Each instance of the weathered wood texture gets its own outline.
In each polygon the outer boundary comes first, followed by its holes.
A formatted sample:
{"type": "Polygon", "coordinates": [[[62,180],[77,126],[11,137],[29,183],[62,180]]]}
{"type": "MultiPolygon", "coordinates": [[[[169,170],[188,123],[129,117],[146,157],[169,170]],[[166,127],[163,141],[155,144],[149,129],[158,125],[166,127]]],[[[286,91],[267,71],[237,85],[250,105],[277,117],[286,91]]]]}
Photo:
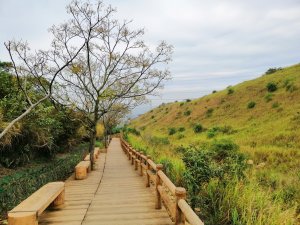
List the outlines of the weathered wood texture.
{"type": "Polygon", "coordinates": [[[34,225],[38,222],[37,218],[42,214],[47,207],[51,204],[54,206],[58,206],[64,203],[64,182],[53,182],[45,185],[38,190],[22,202],[8,213],[8,225],[34,225]]]}
{"type": "Polygon", "coordinates": [[[141,177],[139,171],[135,171],[135,168],[122,152],[119,138],[113,138],[108,148],[107,155],[102,154],[96,162],[96,170],[92,171],[86,179],[82,180],[76,180],[72,177],[66,181],[65,193],[66,193],[64,206],[58,207],[45,212],[40,219],[40,224],[53,224],[60,225],[64,224],[77,225],[81,224],[86,225],[151,225],[169,225],[173,224],[167,212],[163,206],[160,210],[155,209],[155,193],[149,189],[145,188],[145,182],[141,177]],[[102,173],[104,167],[104,175],[102,173]]]}

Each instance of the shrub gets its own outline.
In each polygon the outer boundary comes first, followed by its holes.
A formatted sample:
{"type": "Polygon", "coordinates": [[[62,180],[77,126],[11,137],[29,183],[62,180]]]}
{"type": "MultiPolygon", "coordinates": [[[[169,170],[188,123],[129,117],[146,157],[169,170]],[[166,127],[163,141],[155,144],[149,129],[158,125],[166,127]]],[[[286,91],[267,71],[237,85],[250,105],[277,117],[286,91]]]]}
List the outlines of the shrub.
{"type": "Polygon", "coordinates": [[[168,129],[168,134],[171,135],[175,134],[176,133],[176,129],[173,127],[172,127],[168,129]]]}
{"type": "Polygon", "coordinates": [[[279,103],[278,102],[274,102],[272,105],[272,108],[278,108],[279,107],[279,103]]]}
{"type": "Polygon", "coordinates": [[[199,133],[203,131],[203,128],[201,124],[196,124],[196,126],[195,124],[193,128],[194,132],[195,133],[199,133]]]}
{"type": "Polygon", "coordinates": [[[252,101],[248,103],[247,108],[250,109],[254,108],[256,105],[257,104],[253,101],[252,101]]]}
{"type": "Polygon", "coordinates": [[[207,132],[207,136],[208,138],[212,138],[216,136],[217,132],[215,130],[209,129],[207,132]]]}
{"type": "Polygon", "coordinates": [[[217,92],[218,91],[214,90],[212,92],[213,94],[217,92]]]}
{"type": "Polygon", "coordinates": [[[273,97],[273,94],[269,93],[267,93],[264,98],[266,102],[268,102],[272,101],[273,97]]]}
{"type": "Polygon", "coordinates": [[[271,82],[269,82],[266,86],[267,90],[270,92],[275,92],[277,89],[277,85],[275,83],[271,82]]]}
{"type": "Polygon", "coordinates": [[[191,114],[191,110],[186,110],[184,113],[185,116],[189,116],[191,114]]]}
{"type": "Polygon", "coordinates": [[[184,132],[185,130],[185,128],[183,127],[179,127],[178,130],[180,132],[184,132]]]}
{"type": "Polygon", "coordinates": [[[280,67],[278,68],[270,68],[264,73],[267,75],[274,73],[277,71],[282,70],[282,68],[280,67]]]}
{"type": "Polygon", "coordinates": [[[156,117],[153,115],[152,114],[151,119],[154,119],[156,117]]]}
{"type": "Polygon", "coordinates": [[[227,90],[227,94],[230,95],[234,93],[234,89],[230,88],[227,90]]]}
{"type": "Polygon", "coordinates": [[[2,214],[7,211],[11,209],[25,199],[42,186],[49,182],[64,180],[70,176],[73,171],[75,166],[78,162],[82,160],[83,154],[83,148],[82,146],[67,156],[66,157],[54,160],[52,162],[24,170],[4,177],[0,179],[0,213],[2,214]]]}
{"type": "Polygon", "coordinates": [[[170,142],[167,137],[162,137],[152,136],[154,137],[150,137],[150,141],[152,145],[156,146],[157,145],[166,145],[170,144],[170,142]]]}
{"type": "Polygon", "coordinates": [[[185,136],[184,134],[178,134],[177,139],[179,139],[179,140],[186,137],[185,136]]]}
{"type": "Polygon", "coordinates": [[[182,102],[181,101],[180,106],[183,106],[184,104],[184,102],[182,102]]]}
{"type": "Polygon", "coordinates": [[[290,79],[286,79],[288,80],[285,80],[284,86],[286,89],[286,91],[288,91],[292,93],[293,92],[296,90],[297,90],[297,88],[293,81],[290,80],[290,79]]]}
{"type": "MultiPolygon", "coordinates": [[[[219,185],[226,185],[226,182],[236,177],[240,178],[244,176],[244,171],[246,167],[245,160],[245,156],[239,152],[239,148],[236,144],[231,141],[226,139],[221,140],[217,140],[205,145],[194,147],[190,147],[184,152],[183,161],[185,164],[186,170],[184,174],[184,180],[187,188],[189,192],[189,196],[192,208],[195,208],[196,205],[200,205],[199,202],[204,203],[206,199],[201,199],[203,196],[199,196],[200,190],[206,187],[206,186],[211,180],[216,179],[220,181],[219,185]]],[[[211,209],[209,205],[203,203],[207,208],[205,213],[209,214],[211,209]]]]}
{"type": "Polygon", "coordinates": [[[214,109],[213,108],[209,108],[206,112],[206,117],[211,117],[213,113],[214,109]]]}
{"type": "Polygon", "coordinates": [[[139,132],[136,128],[132,128],[128,127],[127,130],[127,132],[131,133],[137,136],[140,136],[140,130],[139,132]]]}
{"type": "Polygon", "coordinates": [[[191,102],[191,99],[186,99],[186,102],[191,102]]]}

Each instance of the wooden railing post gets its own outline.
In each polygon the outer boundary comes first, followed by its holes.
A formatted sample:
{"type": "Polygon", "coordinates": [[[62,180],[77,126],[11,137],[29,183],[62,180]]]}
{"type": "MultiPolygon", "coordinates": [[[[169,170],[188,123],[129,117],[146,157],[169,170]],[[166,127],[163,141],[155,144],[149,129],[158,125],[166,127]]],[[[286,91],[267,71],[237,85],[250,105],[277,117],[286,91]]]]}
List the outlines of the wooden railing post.
{"type": "Polygon", "coordinates": [[[143,168],[142,164],[143,162],[143,157],[141,156],[143,156],[141,153],[140,158],[139,166],[140,168],[140,176],[143,176],[143,168]]]}
{"type": "Polygon", "coordinates": [[[179,200],[181,199],[185,199],[186,197],[186,192],[185,188],[180,187],[176,187],[175,191],[176,203],[175,208],[176,206],[175,213],[175,225],[184,225],[185,223],[185,219],[184,215],[180,209],[178,205],[179,200]]]}
{"type": "Polygon", "coordinates": [[[136,160],[139,160],[138,155],[138,153],[136,153],[135,156],[134,169],[137,170],[138,170],[138,161],[136,160]]]}
{"type": "Polygon", "coordinates": [[[150,175],[148,174],[148,170],[150,170],[150,164],[148,163],[148,159],[152,160],[151,159],[151,156],[148,155],[146,161],[147,168],[146,173],[146,187],[150,187],[150,175]]]}
{"type": "Polygon", "coordinates": [[[161,164],[157,164],[156,167],[156,180],[155,185],[156,189],[155,187],[156,191],[156,198],[155,209],[161,209],[162,205],[161,207],[161,197],[160,193],[158,189],[158,186],[161,185],[161,180],[158,174],[159,171],[163,169],[163,165],[161,164]]]}

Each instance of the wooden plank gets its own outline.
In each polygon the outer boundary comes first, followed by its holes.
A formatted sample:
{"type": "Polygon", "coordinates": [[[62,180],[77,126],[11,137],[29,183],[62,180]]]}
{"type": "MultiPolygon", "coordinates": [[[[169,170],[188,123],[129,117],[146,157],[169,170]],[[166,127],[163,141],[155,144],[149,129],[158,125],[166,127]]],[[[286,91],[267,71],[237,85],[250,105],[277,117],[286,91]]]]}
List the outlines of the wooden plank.
{"type": "Polygon", "coordinates": [[[192,209],[184,199],[180,199],[178,202],[178,206],[185,216],[186,220],[192,225],[204,225],[204,224],[192,209]]]}

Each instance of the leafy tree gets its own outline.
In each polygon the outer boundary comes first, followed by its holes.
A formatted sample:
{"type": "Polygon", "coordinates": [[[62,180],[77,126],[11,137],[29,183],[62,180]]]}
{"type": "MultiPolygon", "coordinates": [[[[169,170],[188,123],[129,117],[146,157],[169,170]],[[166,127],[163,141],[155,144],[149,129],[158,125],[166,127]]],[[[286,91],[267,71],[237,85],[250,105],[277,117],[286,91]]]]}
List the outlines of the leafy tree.
{"type": "MultiPolygon", "coordinates": [[[[93,153],[94,149],[96,134],[96,126],[98,122],[106,113],[110,112],[114,105],[125,105],[133,107],[139,104],[145,100],[145,96],[152,93],[158,88],[162,87],[162,82],[170,77],[169,71],[163,67],[171,60],[172,47],[165,42],[160,43],[155,50],[151,50],[143,41],[144,29],[131,30],[129,26],[131,22],[125,21],[121,22],[115,19],[113,15],[116,11],[111,6],[107,7],[99,0],[95,5],[88,2],[82,3],[74,0],[67,8],[73,18],[66,26],[70,31],[74,31],[75,35],[85,40],[85,45],[83,50],[78,56],[75,61],[68,66],[68,71],[61,71],[60,76],[61,82],[59,91],[56,93],[55,100],[65,105],[72,106],[85,115],[84,123],[89,132],[90,138],[89,152],[93,153]]],[[[93,165],[93,154],[90,154],[92,163],[93,165]]],[[[62,38],[64,38],[64,34],[59,33],[62,38]]]]}

